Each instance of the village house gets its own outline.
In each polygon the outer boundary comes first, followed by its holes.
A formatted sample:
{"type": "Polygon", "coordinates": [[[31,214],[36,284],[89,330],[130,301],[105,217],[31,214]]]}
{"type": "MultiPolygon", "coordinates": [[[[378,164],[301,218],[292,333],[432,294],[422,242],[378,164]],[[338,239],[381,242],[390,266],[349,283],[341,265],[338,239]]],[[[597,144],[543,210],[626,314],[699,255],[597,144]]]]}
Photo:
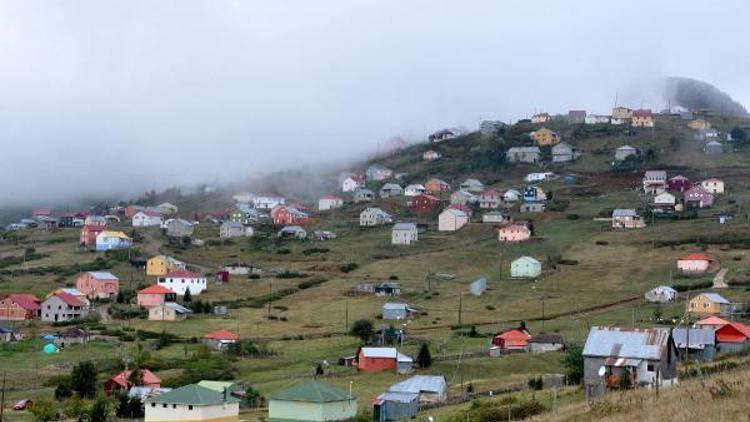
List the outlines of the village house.
{"type": "Polygon", "coordinates": [[[132,239],[130,238],[122,232],[106,230],[98,234],[96,238],[96,242],[95,251],[102,251],[122,249],[129,249],[132,245],[132,239]]]}
{"type": "Polygon", "coordinates": [[[510,329],[494,336],[492,341],[492,345],[490,353],[493,356],[497,356],[503,353],[514,352],[524,352],[528,351],[528,344],[530,339],[532,338],[526,330],[518,329],[510,329]]]}
{"type": "Polygon", "coordinates": [[[645,222],[641,216],[637,213],[635,209],[614,209],[612,213],[612,228],[645,228],[645,222]]]}
{"type": "Polygon", "coordinates": [[[547,197],[546,194],[541,187],[537,186],[528,186],[524,189],[523,198],[524,202],[541,202],[546,201],[547,197]]]}
{"type": "Polygon", "coordinates": [[[563,338],[560,334],[550,333],[535,335],[528,342],[528,350],[532,353],[540,353],[553,352],[562,350],[565,346],[563,338]]]}
{"type": "Polygon", "coordinates": [[[253,198],[253,207],[257,210],[271,210],[275,208],[286,204],[286,198],[276,193],[264,193],[260,195],[253,198]]]}
{"type": "Polygon", "coordinates": [[[522,163],[537,163],[541,157],[541,152],[538,146],[534,146],[530,147],[510,147],[506,153],[506,161],[513,163],[517,162],[522,163]]]}
{"type": "Polygon", "coordinates": [[[467,205],[463,204],[452,204],[448,205],[447,209],[453,209],[458,210],[463,212],[470,218],[472,217],[474,212],[472,208],[467,205]]]}
{"type": "Polygon", "coordinates": [[[707,272],[713,268],[717,263],[711,256],[703,253],[692,253],[677,260],[677,268],[679,272],[689,274],[702,274],[707,272]]]}
{"type": "Polygon", "coordinates": [[[169,302],[175,302],[177,295],[174,291],[161,285],[156,284],[137,291],[137,304],[139,307],[148,308],[159,306],[169,302]]]}
{"type": "Polygon", "coordinates": [[[78,289],[74,287],[62,287],[54,290],[48,293],[45,297],[46,298],[59,293],[66,293],[78,299],[82,302],[87,306],[90,306],[91,302],[86,294],[82,292],[78,289]]]}
{"type": "Polygon", "coordinates": [[[729,322],[729,323],[719,328],[714,331],[716,348],[717,353],[736,353],[747,349],[750,344],[750,327],[740,322],[729,322]]]}
{"type": "Polygon", "coordinates": [[[299,240],[303,240],[307,238],[307,233],[305,229],[300,226],[296,225],[289,225],[291,226],[286,226],[279,230],[276,237],[283,238],[290,238],[299,240]]]}
{"type": "Polygon", "coordinates": [[[687,359],[696,360],[704,362],[708,362],[712,361],[716,353],[716,335],[713,329],[709,328],[692,328],[694,327],[684,328],[678,327],[673,329],[672,334],[680,359],[687,359]]]}
{"type": "Polygon", "coordinates": [[[32,294],[10,294],[0,299],[0,320],[15,321],[32,320],[40,317],[41,305],[41,300],[32,294]]]}
{"type": "Polygon", "coordinates": [[[392,222],[392,216],[386,212],[379,208],[370,207],[363,210],[360,214],[360,227],[373,227],[388,224],[392,222]]]}
{"type": "Polygon", "coordinates": [[[502,196],[499,192],[493,189],[490,189],[483,192],[479,195],[479,205],[481,209],[497,209],[501,206],[503,201],[502,196]]]}
{"type": "Polygon", "coordinates": [[[379,194],[382,199],[404,195],[404,190],[399,184],[393,183],[386,183],[380,188],[379,194]]]}
{"type": "Polygon", "coordinates": [[[268,403],[268,420],[280,422],[298,422],[302,421],[319,422],[347,421],[354,419],[357,413],[357,397],[351,394],[318,380],[308,380],[282,391],[270,395],[268,403]]]}
{"type": "Polygon", "coordinates": [[[541,262],[529,256],[522,256],[512,261],[510,267],[510,274],[512,278],[535,278],[541,275],[542,267],[541,262]]]}
{"type": "Polygon", "coordinates": [[[400,296],[401,292],[400,285],[396,283],[388,281],[384,281],[373,287],[373,292],[376,296],[383,297],[390,296],[388,297],[395,296],[400,296]]]}
{"type": "Polygon", "coordinates": [[[404,190],[404,196],[411,197],[417,196],[426,193],[426,189],[424,185],[420,184],[409,184],[404,190]]]}
{"type": "Polygon", "coordinates": [[[473,178],[467,178],[464,182],[460,184],[459,191],[464,191],[472,193],[480,193],[486,189],[483,183],[477,179],[473,178]]]}
{"type": "Polygon", "coordinates": [[[632,112],[632,116],[631,125],[634,127],[654,127],[654,117],[651,110],[647,109],[640,109],[632,112]]]}
{"type": "Polygon", "coordinates": [[[531,139],[533,139],[538,146],[551,146],[556,144],[560,142],[560,137],[558,133],[551,130],[543,127],[535,131],[530,134],[531,139]]]}
{"type": "Polygon", "coordinates": [[[505,224],[510,223],[514,220],[511,215],[501,211],[490,211],[482,214],[482,222],[492,224],[505,224]]]}
{"type": "Polygon", "coordinates": [[[422,194],[412,198],[407,204],[410,210],[414,212],[422,213],[431,211],[441,203],[440,199],[434,196],[426,194],[422,194]]]}
{"type": "Polygon", "coordinates": [[[393,171],[390,169],[378,164],[373,164],[367,168],[365,175],[367,180],[374,181],[382,181],[388,179],[393,176],[393,171]]]}
{"type": "Polygon", "coordinates": [[[708,142],[704,145],[704,153],[709,154],[720,154],[724,152],[722,143],[718,141],[713,140],[708,142]]]}
{"type": "Polygon", "coordinates": [[[725,185],[723,181],[717,178],[710,178],[703,181],[699,185],[712,194],[721,194],[725,193],[725,185]]]}
{"type": "Polygon", "coordinates": [[[19,331],[12,328],[7,327],[3,326],[0,326],[0,343],[15,343],[23,339],[23,334],[19,331]]]}
{"type": "Polygon", "coordinates": [[[172,257],[163,255],[160,255],[149,258],[147,261],[146,268],[146,276],[162,276],[172,271],[186,268],[186,264],[172,257]]]}
{"type": "Polygon", "coordinates": [[[413,394],[418,395],[418,403],[441,403],[447,400],[448,396],[448,389],[447,382],[444,376],[440,375],[415,375],[403,381],[393,385],[388,388],[388,393],[413,394]]]}
{"type": "Polygon", "coordinates": [[[716,316],[710,316],[695,322],[694,327],[699,328],[706,328],[710,329],[714,331],[720,328],[725,325],[729,324],[729,321],[716,316]]]}
{"type": "Polygon", "coordinates": [[[623,161],[630,156],[638,156],[638,150],[630,145],[623,145],[625,146],[618,147],[615,152],[615,161],[623,161]]]}
{"type": "Polygon", "coordinates": [[[418,240],[418,233],[417,226],[412,223],[398,223],[393,226],[392,231],[392,236],[391,245],[410,245],[418,240]]]}
{"type": "Polygon", "coordinates": [[[164,202],[154,207],[154,209],[162,214],[169,215],[174,215],[178,213],[178,207],[175,205],[168,202],[164,202]]]}
{"type": "Polygon", "coordinates": [[[372,402],[373,408],[373,420],[376,422],[398,421],[412,419],[416,418],[419,410],[418,394],[385,392],[377,396],[372,402]]]}
{"type": "Polygon", "coordinates": [[[230,344],[236,343],[240,339],[239,335],[227,330],[218,330],[207,334],[203,336],[203,343],[207,345],[207,346],[216,350],[226,350],[230,344]]]}
{"type": "Polygon", "coordinates": [[[661,303],[661,304],[674,302],[677,298],[678,292],[674,289],[668,286],[659,286],[646,292],[644,296],[646,301],[650,303],[661,303]]]}
{"type": "Polygon", "coordinates": [[[567,117],[568,124],[572,125],[577,124],[584,124],[586,117],[586,110],[569,110],[567,117]]]}
{"type": "Polygon", "coordinates": [[[185,421],[196,422],[200,421],[221,422],[239,422],[239,404],[240,400],[225,392],[221,392],[195,384],[191,384],[147,398],[144,405],[145,411],[144,422],[181,422],[185,421]]]}
{"type": "Polygon", "coordinates": [[[624,119],[630,119],[632,118],[633,110],[630,109],[626,107],[618,106],[620,107],[614,107],[612,111],[612,116],[613,118],[624,119]]]}
{"type": "Polygon", "coordinates": [[[195,226],[192,222],[182,219],[170,219],[165,222],[166,230],[167,235],[173,237],[179,237],[192,236],[195,230],[195,226]]]}
{"type": "MultiPolygon", "coordinates": [[[[229,218],[230,221],[240,223],[246,225],[257,222],[261,219],[261,214],[254,208],[249,204],[239,203],[230,211],[229,218]]],[[[217,215],[218,219],[222,219],[222,215],[217,215]]]]}
{"type": "Polygon", "coordinates": [[[167,321],[172,322],[185,320],[192,311],[181,305],[175,302],[165,302],[165,303],[148,308],[148,321],[167,321]]]}
{"type": "Polygon", "coordinates": [[[569,144],[564,142],[561,142],[553,146],[551,150],[552,154],[552,163],[563,163],[572,161],[579,157],[580,153],[575,150],[574,147],[569,144]]]}
{"type": "Polygon", "coordinates": [[[519,210],[520,213],[541,213],[545,211],[546,207],[545,203],[539,202],[529,202],[520,205],[519,210]]]}
{"type": "Polygon", "coordinates": [[[372,190],[366,189],[358,189],[353,192],[353,199],[354,203],[370,202],[375,200],[375,194],[372,190]]]}
{"type": "Polygon", "coordinates": [[[442,154],[436,151],[432,150],[428,150],[423,153],[422,157],[424,161],[434,161],[440,159],[442,156],[442,154]]]}
{"type": "Polygon", "coordinates": [[[625,119],[613,117],[610,117],[609,122],[612,125],[622,125],[627,123],[627,120],[625,119]]]}
{"type": "Polygon", "coordinates": [[[360,175],[352,175],[345,178],[342,182],[342,192],[352,192],[358,189],[362,188],[366,185],[364,177],[360,175]]]}
{"type": "Polygon", "coordinates": [[[361,347],[357,353],[357,360],[356,364],[359,371],[366,372],[378,372],[388,370],[393,370],[400,374],[412,373],[413,359],[406,355],[399,353],[396,348],[390,347],[361,347]]]}
{"type": "Polygon", "coordinates": [[[502,130],[507,126],[504,122],[497,120],[484,120],[480,123],[479,130],[482,135],[489,136],[493,136],[498,134],[502,130]]]}
{"type": "Polygon", "coordinates": [[[272,210],[272,217],[274,225],[304,225],[310,223],[310,218],[308,214],[299,210],[297,208],[285,206],[278,206],[272,210]]]}
{"type": "Polygon", "coordinates": [[[77,298],[67,293],[57,293],[44,300],[41,305],[41,320],[47,322],[62,322],[83,319],[88,315],[88,306],[83,302],[77,298]]]}
{"type": "Polygon", "coordinates": [[[425,188],[427,192],[432,194],[436,194],[444,192],[450,192],[451,188],[450,184],[440,179],[436,178],[430,178],[425,184],[425,188]]]}
{"type": "Polygon", "coordinates": [[[469,222],[469,215],[458,209],[448,208],[439,214],[438,219],[438,231],[456,231],[460,229],[469,222]]]}
{"type": "MultiPolygon", "coordinates": [[[[86,226],[99,226],[103,227],[107,225],[107,220],[104,216],[96,215],[89,215],[85,217],[83,225],[86,226]]],[[[78,214],[73,213],[74,217],[78,214]]]]}
{"type": "Polygon", "coordinates": [[[84,329],[76,327],[72,327],[59,332],[54,335],[54,344],[61,349],[69,346],[78,345],[84,345],[88,343],[91,337],[88,331],[84,329]]]}
{"type": "Polygon", "coordinates": [[[690,180],[686,177],[681,175],[677,175],[669,179],[667,186],[669,191],[675,191],[684,192],[692,187],[690,180]]]}
{"type": "Polygon", "coordinates": [[[82,226],[80,233],[79,241],[81,247],[87,248],[96,247],[96,242],[97,236],[107,228],[100,226],[82,226]]]}
{"type": "Polygon", "coordinates": [[[622,377],[628,377],[630,385],[648,387],[657,386],[669,386],[677,384],[677,353],[670,329],[666,328],[632,329],[624,329],[613,327],[592,327],[583,350],[584,364],[584,390],[586,398],[590,399],[604,395],[608,390],[620,388],[622,377]]]}
{"type": "MultiPolygon", "coordinates": [[[[137,385],[131,383],[130,378],[132,371],[127,369],[123,371],[105,381],[103,384],[104,391],[109,394],[113,393],[122,392],[127,393],[130,387],[137,385]]],[[[140,371],[142,375],[143,382],[137,386],[140,386],[152,388],[161,388],[161,380],[147,368],[142,368],[140,371]]]]}
{"type": "MultiPolygon", "coordinates": [[[[319,211],[323,211],[330,210],[342,207],[344,202],[342,198],[332,195],[325,195],[319,199],[318,203],[318,207],[319,211]]],[[[293,223],[281,223],[284,224],[295,224],[293,223]]]]}
{"type": "Polygon", "coordinates": [[[553,180],[560,177],[553,172],[533,172],[528,174],[524,177],[524,181],[530,183],[537,183],[549,180],[553,180]]]}
{"type": "Polygon", "coordinates": [[[675,206],[677,202],[676,197],[670,193],[665,191],[656,195],[653,199],[651,204],[654,209],[663,212],[671,212],[675,210],[675,206]]]}
{"type": "Polygon", "coordinates": [[[207,287],[206,277],[183,269],[176,269],[178,270],[173,270],[163,276],[159,277],[157,282],[160,286],[165,287],[173,291],[179,296],[184,296],[187,291],[190,290],[191,295],[198,295],[205,290],[207,287]]]}
{"type": "Polygon", "coordinates": [[[651,194],[657,194],[662,192],[667,189],[667,175],[666,171],[660,170],[654,170],[650,171],[646,171],[642,180],[643,188],[644,192],[651,194]]]}
{"type": "Polygon", "coordinates": [[[75,283],[77,289],[84,294],[90,299],[110,299],[116,296],[119,290],[119,279],[110,272],[98,271],[93,272],[85,272],[78,276],[75,283]]]}
{"type": "Polygon", "coordinates": [[[713,315],[726,316],[730,315],[731,311],[731,304],[727,299],[716,293],[700,293],[689,300],[689,312],[694,315],[704,317],[713,315]]]}
{"type": "Polygon", "coordinates": [[[243,225],[242,223],[234,221],[225,221],[220,225],[219,230],[219,237],[225,239],[239,237],[252,237],[254,233],[254,229],[252,227],[243,225]]]}
{"type": "Polygon", "coordinates": [[[694,135],[694,140],[705,141],[717,141],[720,137],[720,133],[717,129],[712,128],[708,129],[701,129],[696,131],[694,135]]]}
{"type": "Polygon", "coordinates": [[[688,189],[684,194],[684,198],[686,205],[690,208],[705,208],[710,207],[714,204],[715,198],[713,194],[709,192],[701,186],[695,186],[688,189]]]}
{"type": "Polygon", "coordinates": [[[610,116],[606,115],[598,115],[590,114],[585,117],[585,123],[586,125],[609,124],[610,122],[610,116]]]}
{"type": "Polygon", "coordinates": [[[510,224],[506,226],[502,227],[498,229],[498,241],[506,243],[519,242],[527,240],[531,238],[532,233],[529,227],[525,224],[516,223],[518,224],[510,224]]]}
{"type": "Polygon", "coordinates": [[[479,197],[467,191],[461,190],[452,193],[450,199],[451,204],[460,205],[464,205],[472,203],[476,203],[479,201],[479,197]]]}
{"type": "Polygon", "coordinates": [[[139,212],[143,211],[147,208],[146,207],[138,205],[128,205],[124,210],[124,214],[126,218],[131,219],[139,212]]]}
{"type": "Polygon", "coordinates": [[[711,123],[701,118],[690,121],[687,125],[688,127],[695,130],[703,129],[707,129],[711,127],[711,123]]]}
{"type": "Polygon", "coordinates": [[[147,209],[137,212],[132,218],[132,227],[145,227],[160,226],[162,223],[162,213],[152,209],[147,209]]]}
{"type": "Polygon", "coordinates": [[[552,120],[550,113],[542,112],[542,113],[538,113],[533,115],[531,119],[531,123],[536,124],[546,123],[552,120]]]}
{"type": "Polygon", "coordinates": [[[429,135],[428,140],[431,142],[441,142],[447,140],[452,139],[458,136],[458,131],[451,129],[441,129],[429,135]]]}
{"type": "Polygon", "coordinates": [[[515,189],[508,189],[507,191],[503,193],[502,198],[503,201],[509,203],[514,203],[520,201],[522,197],[522,193],[515,189]]]}
{"type": "Polygon", "coordinates": [[[381,314],[382,320],[405,320],[414,318],[419,315],[419,311],[411,307],[407,304],[403,303],[385,303],[382,307],[381,314]]]}

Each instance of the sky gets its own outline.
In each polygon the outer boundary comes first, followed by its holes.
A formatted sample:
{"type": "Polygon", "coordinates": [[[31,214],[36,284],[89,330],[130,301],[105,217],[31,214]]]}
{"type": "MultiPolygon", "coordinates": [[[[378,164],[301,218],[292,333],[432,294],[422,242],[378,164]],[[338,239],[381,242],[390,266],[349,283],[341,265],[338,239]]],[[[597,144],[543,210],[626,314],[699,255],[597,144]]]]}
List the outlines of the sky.
{"type": "Polygon", "coordinates": [[[617,93],[620,105],[663,108],[655,82],[670,75],[693,77],[712,83],[746,105],[750,104],[744,22],[750,11],[749,1],[658,1],[632,0],[625,2],[550,0],[546,1],[342,0],[68,1],[0,0],[0,205],[45,204],[85,195],[132,193],[178,185],[230,182],[251,174],[320,163],[345,163],[374,151],[393,135],[420,142],[433,130],[457,126],[475,129],[481,119],[516,120],[542,110],[554,113],[578,108],[598,113],[609,113],[617,93]]]}

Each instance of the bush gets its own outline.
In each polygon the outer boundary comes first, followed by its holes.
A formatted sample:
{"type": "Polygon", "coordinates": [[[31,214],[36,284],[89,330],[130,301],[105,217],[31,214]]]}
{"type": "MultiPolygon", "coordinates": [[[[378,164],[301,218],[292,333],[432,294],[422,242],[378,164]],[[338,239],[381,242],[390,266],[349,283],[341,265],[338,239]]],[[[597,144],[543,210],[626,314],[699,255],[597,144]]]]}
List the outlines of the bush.
{"type": "Polygon", "coordinates": [[[319,277],[316,277],[300,282],[297,287],[301,290],[302,290],[318,286],[319,285],[328,281],[326,278],[319,277]]]}
{"type": "Polygon", "coordinates": [[[580,216],[577,214],[567,214],[566,217],[569,220],[576,220],[580,219],[580,216]]]}
{"type": "Polygon", "coordinates": [[[275,276],[277,277],[276,278],[282,279],[286,279],[297,278],[302,277],[298,272],[290,270],[285,270],[275,276]]]}
{"type": "Polygon", "coordinates": [[[276,250],[276,253],[280,255],[290,254],[291,252],[291,250],[286,248],[281,248],[276,250]]]}
{"type": "Polygon", "coordinates": [[[578,265],[579,263],[579,261],[578,260],[568,259],[561,259],[557,261],[558,264],[563,265],[578,265]]]}
{"type": "Polygon", "coordinates": [[[609,242],[607,241],[599,240],[595,242],[596,245],[605,246],[609,244],[609,242]]]}
{"type": "Polygon", "coordinates": [[[340,270],[345,273],[348,273],[357,269],[360,266],[356,263],[345,263],[340,266],[340,270]]]}
{"type": "Polygon", "coordinates": [[[314,254],[321,254],[329,252],[331,250],[328,248],[319,248],[315,247],[317,248],[309,248],[302,251],[303,254],[307,256],[314,254]]]}

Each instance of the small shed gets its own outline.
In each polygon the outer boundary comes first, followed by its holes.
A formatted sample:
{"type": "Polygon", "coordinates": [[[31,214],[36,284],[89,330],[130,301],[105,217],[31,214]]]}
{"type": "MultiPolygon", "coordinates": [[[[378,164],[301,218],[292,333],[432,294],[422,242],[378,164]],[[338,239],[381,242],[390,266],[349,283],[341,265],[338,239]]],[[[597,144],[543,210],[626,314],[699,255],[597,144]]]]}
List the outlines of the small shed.
{"type": "Polygon", "coordinates": [[[645,293],[645,301],[652,303],[667,303],[674,302],[677,298],[678,292],[674,289],[668,286],[659,286],[652,289],[645,293]]]}
{"type": "Polygon", "coordinates": [[[402,393],[417,394],[419,403],[439,403],[445,401],[448,396],[448,388],[446,380],[444,376],[425,375],[415,375],[399,383],[392,385],[388,390],[389,392],[402,393]]]}
{"type": "Polygon", "coordinates": [[[487,279],[483,277],[473,281],[469,286],[469,290],[472,295],[476,296],[480,296],[486,291],[487,287],[487,279]]]}
{"type": "Polygon", "coordinates": [[[706,362],[712,360],[716,352],[715,335],[714,329],[710,328],[689,328],[675,328],[672,333],[674,341],[679,355],[681,359],[686,359],[685,352],[687,348],[688,358],[706,362]]]}
{"type": "Polygon", "coordinates": [[[527,256],[523,256],[511,262],[510,274],[512,278],[537,278],[541,273],[541,262],[532,257],[527,256]]]}
{"type": "Polygon", "coordinates": [[[550,352],[562,350],[565,346],[563,338],[560,334],[551,333],[547,334],[540,334],[532,337],[529,341],[529,351],[532,353],[537,353],[550,352]]]}
{"type": "Polygon", "coordinates": [[[418,399],[419,395],[415,393],[387,392],[379,395],[373,402],[373,419],[375,422],[398,421],[411,419],[415,418],[418,412],[418,399]]]}

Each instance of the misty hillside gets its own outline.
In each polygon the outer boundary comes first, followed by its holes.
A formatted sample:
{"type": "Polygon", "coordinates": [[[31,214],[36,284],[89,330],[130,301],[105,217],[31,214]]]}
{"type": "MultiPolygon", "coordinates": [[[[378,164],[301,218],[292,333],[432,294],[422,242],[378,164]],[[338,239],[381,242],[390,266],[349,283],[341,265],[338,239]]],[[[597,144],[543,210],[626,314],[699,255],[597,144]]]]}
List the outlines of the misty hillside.
{"type": "Polygon", "coordinates": [[[740,117],[744,117],[748,115],[746,108],[730,96],[709,83],[690,78],[680,77],[671,77],[666,79],[665,94],[666,99],[690,110],[708,110],[714,113],[726,116],[740,117]]]}

